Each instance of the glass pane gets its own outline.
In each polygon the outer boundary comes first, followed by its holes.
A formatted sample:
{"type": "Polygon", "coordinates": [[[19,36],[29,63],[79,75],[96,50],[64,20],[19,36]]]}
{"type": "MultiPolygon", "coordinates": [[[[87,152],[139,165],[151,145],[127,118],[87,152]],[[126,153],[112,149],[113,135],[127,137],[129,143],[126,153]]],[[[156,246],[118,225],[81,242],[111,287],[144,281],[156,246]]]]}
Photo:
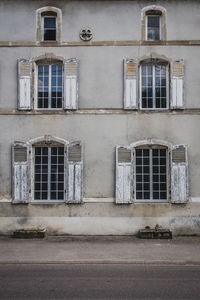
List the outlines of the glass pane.
{"type": "Polygon", "coordinates": [[[44,41],[56,41],[56,30],[52,29],[45,29],[44,32],[44,41]]]}
{"type": "Polygon", "coordinates": [[[54,17],[49,17],[47,18],[48,17],[44,18],[44,28],[47,29],[56,29],[56,18],[54,17]]]}
{"type": "Polygon", "coordinates": [[[153,16],[149,16],[151,15],[147,16],[147,39],[150,40],[160,40],[160,16],[152,15],[153,16]]]}

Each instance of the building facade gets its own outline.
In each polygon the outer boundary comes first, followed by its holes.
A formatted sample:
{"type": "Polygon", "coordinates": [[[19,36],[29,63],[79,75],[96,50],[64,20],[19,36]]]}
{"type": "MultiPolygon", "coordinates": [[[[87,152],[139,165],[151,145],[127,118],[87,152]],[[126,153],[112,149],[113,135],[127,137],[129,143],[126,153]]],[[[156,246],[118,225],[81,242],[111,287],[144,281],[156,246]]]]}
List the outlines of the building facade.
{"type": "Polygon", "coordinates": [[[154,227],[158,225],[172,230],[175,235],[200,233],[200,156],[199,152],[200,138],[200,77],[199,50],[200,4],[198,0],[156,1],[80,1],[32,1],[11,1],[0,0],[0,21],[2,29],[0,33],[0,117],[1,131],[0,154],[0,234],[10,234],[17,229],[32,229],[45,228],[49,234],[128,235],[136,234],[138,230],[147,226],[154,227]]]}

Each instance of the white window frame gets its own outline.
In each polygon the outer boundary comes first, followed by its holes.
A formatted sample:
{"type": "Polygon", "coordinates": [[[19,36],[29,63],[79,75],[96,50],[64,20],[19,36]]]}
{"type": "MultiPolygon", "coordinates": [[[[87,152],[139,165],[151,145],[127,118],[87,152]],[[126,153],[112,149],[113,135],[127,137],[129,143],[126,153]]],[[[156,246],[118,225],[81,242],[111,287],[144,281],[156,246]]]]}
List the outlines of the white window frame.
{"type": "MultiPolygon", "coordinates": [[[[66,145],[59,144],[54,144],[51,146],[59,147],[63,147],[64,149],[64,188],[63,190],[64,196],[62,200],[56,199],[49,199],[50,189],[49,184],[50,186],[51,181],[49,181],[49,176],[50,178],[51,173],[48,173],[48,199],[35,199],[35,148],[40,147],[47,147],[48,149],[48,166],[50,162],[50,148],[52,148],[48,145],[47,145],[36,144],[32,146],[32,157],[31,161],[32,171],[32,178],[33,178],[31,186],[32,186],[32,198],[33,202],[45,203],[62,203],[66,202],[66,188],[67,190],[66,181],[66,173],[67,169],[66,162],[65,156],[66,158],[66,145]]],[[[49,172],[49,169],[48,170],[49,172]]]]}
{"type": "Polygon", "coordinates": [[[153,41],[155,42],[162,41],[162,32],[161,27],[162,29],[162,24],[161,15],[153,14],[146,14],[145,30],[145,39],[148,41],[153,41]],[[148,16],[159,16],[159,39],[157,40],[152,39],[148,39],[148,16]]]}
{"type": "MultiPolygon", "coordinates": [[[[168,110],[169,108],[169,67],[167,63],[166,65],[166,107],[164,108],[158,108],[154,107],[150,108],[142,108],[142,66],[145,66],[145,63],[141,64],[140,63],[139,78],[139,93],[140,97],[139,98],[140,105],[140,110],[168,110]]],[[[151,65],[154,66],[153,71],[153,78],[152,76],[153,81],[152,92],[153,104],[155,104],[155,66],[160,64],[158,63],[157,65],[156,63],[151,65]]]]}
{"type": "MultiPolygon", "coordinates": [[[[165,146],[159,145],[142,145],[144,146],[135,147],[134,150],[134,175],[135,173],[134,180],[134,202],[139,203],[169,203],[169,184],[170,180],[169,167],[170,160],[169,155],[169,148],[165,146]],[[136,191],[137,193],[136,186],[136,174],[137,176],[136,169],[136,149],[146,149],[166,149],[166,170],[167,178],[166,182],[167,192],[167,199],[160,199],[156,200],[152,199],[136,199],[136,191]]],[[[152,176],[152,174],[149,175],[152,176]]]]}
{"type": "Polygon", "coordinates": [[[48,108],[39,108],[38,105],[38,66],[43,65],[48,65],[49,69],[49,82],[48,91],[49,95],[52,95],[51,94],[51,90],[52,84],[51,85],[52,77],[51,78],[52,70],[52,65],[56,65],[56,63],[54,64],[50,64],[43,62],[45,63],[37,64],[36,65],[36,72],[35,76],[36,88],[36,95],[35,100],[36,98],[35,105],[35,109],[38,110],[63,110],[64,106],[64,67],[63,63],[58,63],[58,65],[62,65],[62,107],[60,108],[52,108],[51,105],[52,101],[52,97],[50,96],[50,99],[48,99],[48,108]]]}
{"type": "Polygon", "coordinates": [[[54,15],[50,16],[44,16],[40,17],[42,18],[41,26],[42,25],[41,31],[42,35],[42,42],[57,42],[57,16],[53,16],[54,15]],[[56,39],[54,40],[44,40],[44,30],[45,32],[44,25],[44,19],[47,18],[55,18],[56,20],[56,29],[55,27],[56,33],[56,39]]]}

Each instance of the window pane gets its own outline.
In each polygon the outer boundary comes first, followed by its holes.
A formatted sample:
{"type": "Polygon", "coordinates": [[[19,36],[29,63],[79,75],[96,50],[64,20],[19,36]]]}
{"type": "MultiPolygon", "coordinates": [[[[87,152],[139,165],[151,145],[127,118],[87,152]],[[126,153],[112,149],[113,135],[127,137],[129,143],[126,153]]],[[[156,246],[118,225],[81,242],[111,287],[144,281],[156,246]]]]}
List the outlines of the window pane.
{"type": "Polygon", "coordinates": [[[142,108],[152,108],[152,87],[153,89],[152,80],[152,66],[150,65],[142,65],[142,108]]]}
{"type": "Polygon", "coordinates": [[[136,149],[136,199],[145,200],[155,200],[166,199],[167,191],[167,153],[166,149],[153,149],[136,149]]]}
{"type": "Polygon", "coordinates": [[[153,16],[149,16],[151,15],[147,16],[147,39],[150,40],[160,40],[160,16],[152,15],[153,16]]]}
{"type": "Polygon", "coordinates": [[[44,33],[44,41],[56,41],[56,30],[52,29],[48,29],[46,30],[45,28],[44,33]]]}
{"type": "Polygon", "coordinates": [[[52,28],[50,29],[55,29],[56,27],[56,18],[54,17],[47,17],[49,18],[44,18],[44,28],[47,29],[52,28]]]}
{"type": "Polygon", "coordinates": [[[56,199],[63,200],[64,198],[64,147],[54,147],[50,148],[46,147],[35,147],[35,181],[34,185],[35,189],[35,199],[38,200],[58,200],[56,199]]]}

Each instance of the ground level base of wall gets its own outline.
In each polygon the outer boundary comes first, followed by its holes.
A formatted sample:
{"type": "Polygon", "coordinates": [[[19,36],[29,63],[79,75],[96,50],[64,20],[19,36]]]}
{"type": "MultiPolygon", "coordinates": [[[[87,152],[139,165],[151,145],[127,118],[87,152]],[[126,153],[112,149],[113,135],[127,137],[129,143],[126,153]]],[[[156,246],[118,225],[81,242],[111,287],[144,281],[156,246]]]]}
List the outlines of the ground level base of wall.
{"type": "Polygon", "coordinates": [[[200,217],[178,216],[180,217],[0,217],[0,235],[11,235],[14,231],[23,229],[26,230],[32,230],[45,229],[48,235],[137,235],[139,230],[147,226],[154,228],[157,224],[163,228],[167,228],[171,230],[174,236],[183,235],[200,235],[200,217]]]}

